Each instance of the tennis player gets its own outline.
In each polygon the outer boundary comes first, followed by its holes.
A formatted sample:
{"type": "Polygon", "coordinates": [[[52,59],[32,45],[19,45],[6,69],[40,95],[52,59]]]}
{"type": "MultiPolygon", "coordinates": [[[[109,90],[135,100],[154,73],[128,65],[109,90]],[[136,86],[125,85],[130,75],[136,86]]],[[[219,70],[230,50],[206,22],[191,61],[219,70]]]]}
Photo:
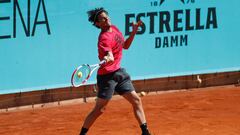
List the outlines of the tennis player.
{"type": "Polygon", "coordinates": [[[115,91],[116,92],[124,97],[128,101],[130,102],[133,108],[134,114],[139,124],[142,131],[142,135],[150,135],[147,125],[143,108],[142,103],[140,98],[135,91],[129,76],[125,69],[120,66],[121,61],[122,57],[122,50],[129,48],[139,27],[142,23],[140,20],[137,24],[133,23],[132,27],[132,31],[129,37],[125,41],[122,34],[117,27],[111,24],[109,16],[107,11],[103,8],[95,8],[95,9],[88,11],[88,20],[95,26],[101,30],[98,40],[98,56],[100,60],[107,60],[98,70],[97,75],[97,81],[98,91],[96,104],[94,108],[88,115],[85,120],[81,130],[80,135],[86,135],[88,130],[99,116],[104,112],[106,106],[112,97],[115,91]]]}

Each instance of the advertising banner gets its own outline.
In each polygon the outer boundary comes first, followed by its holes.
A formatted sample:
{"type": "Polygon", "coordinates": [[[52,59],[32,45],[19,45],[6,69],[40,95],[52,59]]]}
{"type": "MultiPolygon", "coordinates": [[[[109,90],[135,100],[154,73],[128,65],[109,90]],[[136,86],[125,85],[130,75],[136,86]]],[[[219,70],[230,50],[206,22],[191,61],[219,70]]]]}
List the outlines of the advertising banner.
{"type": "MultiPolygon", "coordinates": [[[[240,40],[239,36],[240,26],[240,0],[234,0],[223,1],[217,0],[111,0],[17,0],[0,0],[0,94],[24,91],[42,90],[47,89],[71,86],[70,80],[73,70],[78,66],[82,64],[94,64],[99,62],[97,48],[97,41],[100,30],[93,26],[88,20],[87,11],[99,7],[104,7],[108,12],[112,23],[119,28],[126,39],[131,31],[131,23],[142,20],[143,24],[140,28],[131,46],[128,50],[124,50],[123,55],[122,65],[131,76],[133,80],[197,74],[230,71],[235,71],[240,69],[240,40]]],[[[96,83],[96,72],[87,83],[96,83]]]]}

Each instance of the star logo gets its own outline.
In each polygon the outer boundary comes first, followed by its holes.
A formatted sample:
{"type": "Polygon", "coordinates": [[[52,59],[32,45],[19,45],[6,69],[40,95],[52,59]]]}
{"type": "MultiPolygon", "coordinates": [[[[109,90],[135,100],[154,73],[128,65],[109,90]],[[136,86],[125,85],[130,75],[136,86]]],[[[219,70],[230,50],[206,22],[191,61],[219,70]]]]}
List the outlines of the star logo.
{"type": "MultiPolygon", "coordinates": [[[[166,0],[160,0],[160,5],[162,5],[162,3],[166,0]]],[[[184,4],[185,3],[184,0],[179,0],[184,4]]]]}

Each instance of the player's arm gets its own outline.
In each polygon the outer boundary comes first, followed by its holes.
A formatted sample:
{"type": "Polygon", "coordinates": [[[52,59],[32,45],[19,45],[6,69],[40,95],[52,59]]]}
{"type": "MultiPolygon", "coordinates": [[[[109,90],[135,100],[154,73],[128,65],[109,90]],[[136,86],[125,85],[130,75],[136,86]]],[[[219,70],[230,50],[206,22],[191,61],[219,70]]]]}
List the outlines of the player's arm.
{"type": "Polygon", "coordinates": [[[141,20],[136,23],[132,23],[132,31],[129,36],[125,41],[123,47],[124,49],[128,49],[131,45],[134,38],[138,30],[138,28],[141,24],[142,26],[142,21],[141,20]]]}

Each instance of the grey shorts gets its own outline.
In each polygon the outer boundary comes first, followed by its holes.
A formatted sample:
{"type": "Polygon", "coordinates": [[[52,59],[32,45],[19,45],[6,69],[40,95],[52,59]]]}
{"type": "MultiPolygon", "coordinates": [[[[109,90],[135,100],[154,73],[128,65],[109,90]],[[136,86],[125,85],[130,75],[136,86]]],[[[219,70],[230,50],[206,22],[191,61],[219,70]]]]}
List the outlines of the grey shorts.
{"type": "Polygon", "coordinates": [[[97,96],[98,98],[107,99],[107,100],[111,99],[114,92],[116,92],[121,95],[127,92],[130,92],[135,90],[132,83],[129,75],[124,68],[121,68],[116,71],[115,72],[104,75],[97,75],[97,80],[98,92],[97,96]]]}

